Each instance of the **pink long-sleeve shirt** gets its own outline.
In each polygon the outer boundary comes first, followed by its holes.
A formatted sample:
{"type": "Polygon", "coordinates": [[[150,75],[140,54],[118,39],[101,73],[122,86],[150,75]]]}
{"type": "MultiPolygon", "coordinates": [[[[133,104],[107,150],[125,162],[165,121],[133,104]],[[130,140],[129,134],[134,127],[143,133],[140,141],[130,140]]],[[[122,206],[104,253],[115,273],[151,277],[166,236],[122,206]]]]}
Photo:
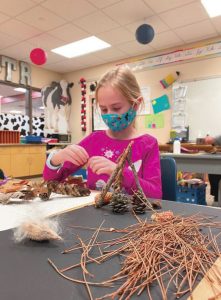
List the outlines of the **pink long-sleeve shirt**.
{"type": "MultiPolygon", "coordinates": [[[[161,175],[160,167],[159,150],[157,140],[153,137],[147,134],[138,137],[133,139],[125,140],[114,139],[109,137],[106,133],[106,131],[98,131],[92,133],[87,137],[82,140],[79,144],[81,146],[87,151],[89,157],[98,156],[103,156],[112,161],[116,162],[118,158],[126,148],[131,141],[133,141],[132,150],[132,155],[131,159],[134,164],[143,190],[146,196],[150,198],[160,199],[162,198],[161,175]]],[[[46,164],[44,169],[43,176],[45,180],[53,180],[62,181],[70,175],[74,173],[79,167],[67,161],[63,165],[59,170],[51,170],[46,164]]],[[[87,186],[91,189],[101,189],[110,176],[103,174],[98,175],[92,172],[91,168],[88,168],[87,186]]],[[[123,171],[122,187],[130,194],[136,189],[136,185],[134,176],[128,164],[126,164],[123,171]]]]}

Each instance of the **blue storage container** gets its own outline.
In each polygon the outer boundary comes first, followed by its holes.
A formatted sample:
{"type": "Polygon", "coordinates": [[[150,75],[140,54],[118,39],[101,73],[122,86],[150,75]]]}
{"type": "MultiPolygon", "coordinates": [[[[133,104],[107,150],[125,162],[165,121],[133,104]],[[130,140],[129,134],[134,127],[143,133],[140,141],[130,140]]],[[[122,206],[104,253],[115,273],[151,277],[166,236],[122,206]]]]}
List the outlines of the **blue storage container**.
{"type": "Polygon", "coordinates": [[[42,143],[42,137],[40,136],[29,135],[25,137],[26,141],[26,143],[37,144],[42,143]]]}
{"type": "Polygon", "coordinates": [[[176,201],[179,202],[196,204],[203,205],[207,205],[206,202],[206,184],[194,185],[193,184],[189,186],[187,185],[181,186],[183,185],[177,185],[176,197],[176,201]]]}

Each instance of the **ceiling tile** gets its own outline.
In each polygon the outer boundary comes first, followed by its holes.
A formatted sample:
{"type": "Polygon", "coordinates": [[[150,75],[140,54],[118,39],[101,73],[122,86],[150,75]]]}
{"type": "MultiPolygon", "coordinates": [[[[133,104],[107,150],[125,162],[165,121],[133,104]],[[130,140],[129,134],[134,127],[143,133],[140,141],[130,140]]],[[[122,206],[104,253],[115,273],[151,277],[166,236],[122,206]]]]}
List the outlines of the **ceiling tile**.
{"type": "Polygon", "coordinates": [[[0,49],[3,49],[19,42],[18,40],[5,34],[0,32],[0,49]]]}
{"type": "Polygon", "coordinates": [[[192,3],[183,7],[171,10],[167,12],[163,13],[159,15],[166,24],[171,28],[176,28],[198,22],[209,18],[201,4],[198,2],[195,3],[192,3]]]}
{"type": "Polygon", "coordinates": [[[76,1],[70,0],[55,1],[53,0],[48,0],[41,4],[41,5],[52,11],[58,15],[69,21],[85,16],[95,11],[97,9],[91,4],[85,0],[76,1]]]}
{"type": "Polygon", "coordinates": [[[94,5],[99,8],[103,8],[111,5],[115,3],[119,2],[119,0],[104,0],[106,1],[102,0],[87,0],[90,2],[94,5]]]}
{"type": "Polygon", "coordinates": [[[15,37],[20,40],[25,40],[33,36],[37,35],[41,33],[41,31],[29,25],[29,26],[15,19],[10,19],[12,20],[7,21],[0,26],[0,31],[13,37],[15,37]]]}
{"type": "Polygon", "coordinates": [[[60,38],[62,37],[62,41],[63,40],[68,43],[69,43],[85,38],[89,36],[89,34],[83,30],[72,24],[68,23],[68,24],[63,25],[53,30],[48,32],[51,35],[59,39],[60,38]]]}
{"type": "Polygon", "coordinates": [[[96,65],[104,63],[104,60],[103,59],[96,56],[97,55],[98,55],[98,52],[96,52],[96,54],[94,53],[77,57],[74,59],[70,59],[70,64],[81,63],[85,65],[91,65],[96,66],[96,65]]]}
{"type": "Polygon", "coordinates": [[[71,71],[70,65],[69,65],[68,61],[64,60],[65,61],[56,62],[58,63],[47,64],[47,62],[44,66],[44,69],[46,69],[56,72],[61,73],[65,73],[71,71]]]}
{"type": "Polygon", "coordinates": [[[130,32],[124,28],[123,27],[119,27],[119,28],[103,33],[97,34],[97,37],[102,39],[106,42],[111,44],[112,46],[115,45],[119,44],[123,42],[124,42],[132,41],[134,38],[134,34],[130,32]]]}
{"type": "Polygon", "coordinates": [[[212,18],[210,19],[212,23],[218,32],[221,33],[221,16],[217,16],[219,17],[212,18]]]}
{"type": "Polygon", "coordinates": [[[22,42],[15,45],[9,47],[5,49],[1,50],[1,54],[4,55],[11,57],[18,60],[24,60],[28,57],[30,52],[32,49],[32,45],[26,42],[22,42]]]}
{"type": "Polygon", "coordinates": [[[151,46],[147,45],[143,45],[139,43],[136,41],[132,41],[130,42],[125,43],[118,45],[117,44],[117,48],[123,51],[128,55],[136,56],[137,55],[147,53],[153,52],[154,50],[151,46]]]}
{"type": "Polygon", "coordinates": [[[91,54],[90,55],[78,57],[74,59],[70,59],[59,62],[54,64],[48,65],[45,67],[48,69],[58,72],[64,73],[86,68],[90,66],[94,66],[105,63],[104,61],[95,56],[91,54]]]}
{"type": "Polygon", "coordinates": [[[180,28],[178,28],[174,30],[180,38],[186,42],[190,42],[210,37],[217,35],[217,34],[214,28],[209,20],[205,20],[207,21],[204,21],[193,24],[180,28]]]}
{"type": "Polygon", "coordinates": [[[94,35],[97,33],[103,32],[106,31],[119,27],[119,24],[114,21],[110,18],[100,11],[99,11],[97,12],[96,12],[81,18],[76,21],[73,21],[74,25],[76,23],[78,26],[94,35]],[[99,20],[99,22],[95,21],[98,20],[99,20]]]}
{"type": "Polygon", "coordinates": [[[157,50],[162,50],[174,47],[180,48],[189,43],[221,35],[221,17],[209,18],[199,0],[93,0],[65,0],[61,1],[55,0],[0,0],[0,54],[12,57],[30,62],[29,53],[33,48],[42,47],[47,53],[47,63],[41,68],[48,68],[60,73],[69,72],[111,62],[127,60],[131,57],[153,53],[157,50]],[[113,47],[72,59],[67,59],[50,51],[54,48],[87,37],[93,34],[109,43],[113,47]],[[150,24],[154,28],[155,36],[152,42],[147,45],[142,45],[136,41],[135,32],[138,27],[145,23],[150,24]]]}
{"type": "Polygon", "coordinates": [[[46,1],[44,0],[30,0],[33,2],[39,4],[42,2],[46,1]]]}
{"type": "Polygon", "coordinates": [[[113,60],[117,60],[121,59],[125,57],[125,52],[123,52],[120,50],[113,47],[111,47],[97,52],[95,53],[96,57],[97,57],[104,60],[105,61],[113,60]]]}
{"type": "Polygon", "coordinates": [[[172,47],[183,44],[183,41],[177,37],[177,35],[171,31],[167,31],[169,32],[165,32],[155,35],[155,36],[153,40],[149,45],[154,48],[158,50],[163,49],[164,49],[172,47]]]}
{"type": "Polygon", "coordinates": [[[39,47],[44,49],[45,50],[50,50],[57,47],[61,46],[65,44],[65,42],[50,35],[46,33],[44,33],[28,40],[28,42],[32,44],[34,48],[35,47],[39,47]]]}
{"type": "Polygon", "coordinates": [[[11,17],[4,15],[6,14],[0,13],[0,23],[2,23],[9,19],[11,17]]]}
{"type": "MultiPolygon", "coordinates": [[[[48,51],[47,54],[47,60],[44,66],[48,66],[46,65],[57,63],[65,60],[65,58],[61,56],[50,51],[48,51]]],[[[30,58],[29,61],[30,63],[30,58]]]]}
{"type": "Polygon", "coordinates": [[[17,16],[17,18],[25,23],[33,26],[41,30],[45,30],[45,31],[53,29],[65,23],[65,20],[61,18],[44,8],[39,6],[36,6],[36,7],[17,16]]]}
{"type": "Polygon", "coordinates": [[[19,0],[19,3],[18,0],[1,0],[0,4],[0,11],[6,14],[7,15],[11,16],[15,16],[35,6],[35,5],[32,1],[28,0],[19,0]]]}
{"type": "Polygon", "coordinates": [[[139,0],[135,0],[137,1],[135,3],[134,0],[123,0],[115,4],[104,9],[103,8],[104,13],[120,24],[123,25],[131,23],[137,21],[141,19],[144,19],[152,15],[153,15],[153,11],[146,5],[145,5],[143,1],[139,0]]]}
{"type": "Polygon", "coordinates": [[[141,25],[145,23],[151,25],[153,28],[155,33],[159,33],[161,32],[168,31],[169,29],[169,27],[156,15],[145,19],[145,21],[141,20],[127,25],[124,27],[126,28],[135,34],[137,28],[141,25]]]}
{"type": "Polygon", "coordinates": [[[190,3],[194,1],[194,0],[159,0],[144,0],[148,5],[149,6],[154,10],[154,12],[158,13],[170,10],[184,5],[190,3]]]}

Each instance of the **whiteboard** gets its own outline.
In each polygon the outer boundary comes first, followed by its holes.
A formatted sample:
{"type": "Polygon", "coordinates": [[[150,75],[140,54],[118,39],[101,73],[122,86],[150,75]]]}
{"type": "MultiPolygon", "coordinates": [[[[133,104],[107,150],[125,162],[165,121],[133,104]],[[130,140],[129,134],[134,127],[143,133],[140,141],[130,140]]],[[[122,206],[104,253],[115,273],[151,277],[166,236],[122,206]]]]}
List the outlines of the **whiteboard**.
{"type": "Polygon", "coordinates": [[[212,136],[221,135],[221,78],[211,78],[209,79],[197,80],[189,82],[184,82],[181,84],[187,86],[186,101],[186,125],[189,125],[189,141],[195,141],[197,137],[205,137],[208,133],[212,136]]]}

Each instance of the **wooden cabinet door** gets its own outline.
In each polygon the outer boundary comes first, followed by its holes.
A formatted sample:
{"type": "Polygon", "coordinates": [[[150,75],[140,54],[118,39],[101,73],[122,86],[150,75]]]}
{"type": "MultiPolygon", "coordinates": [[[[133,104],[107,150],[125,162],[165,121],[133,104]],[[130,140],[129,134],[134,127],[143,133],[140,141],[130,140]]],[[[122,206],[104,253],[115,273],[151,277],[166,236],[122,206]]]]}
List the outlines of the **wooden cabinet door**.
{"type": "Polygon", "coordinates": [[[11,148],[6,146],[0,146],[0,167],[3,171],[6,176],[12,176],[11,163],[11,148]]]}
{"type": "Polygon", "coordinates": [[[37,175],[42,175],[43,170],[46,158],[46,145],[40,145],[37,146],[33,145],[18,145],[20,146],[0,147],[0,167],[4,172],[7,176],[18,177],[25,177],[37,175]]]}
{"type": "Polygon", "coordinates": [[[30,167],[30,176],[37,175],[42,175],[44,166],[46,159],[46,145],[40,145],[36,146],[30,146],[29,149],[30,167]]]}
{"type": "Polygon", "coordinates": [[[12,167],[12,171],[13,177],[20,177],[29,176],[29,169],[30,161],[29,154],[23,153],[16,153],[18,154],[14,154],[11,158],[12,167]]]}
{"type": "Polygon", "coordinates": [[[34,154],[29,154],[30,156],[30,167],[29,172],[30,176],[37,175],[42,175],[44,166],[46,159],[46,155],[45,153],[41,154],[42,153],[38,153],[34,154]]]}
{"type": "Polygon", "coordinates": [[[11,155],[9,154],[1,154],[0,152],[0,167],[3,171],[6,176],[12,176],[11,161],[11,155]]]}

